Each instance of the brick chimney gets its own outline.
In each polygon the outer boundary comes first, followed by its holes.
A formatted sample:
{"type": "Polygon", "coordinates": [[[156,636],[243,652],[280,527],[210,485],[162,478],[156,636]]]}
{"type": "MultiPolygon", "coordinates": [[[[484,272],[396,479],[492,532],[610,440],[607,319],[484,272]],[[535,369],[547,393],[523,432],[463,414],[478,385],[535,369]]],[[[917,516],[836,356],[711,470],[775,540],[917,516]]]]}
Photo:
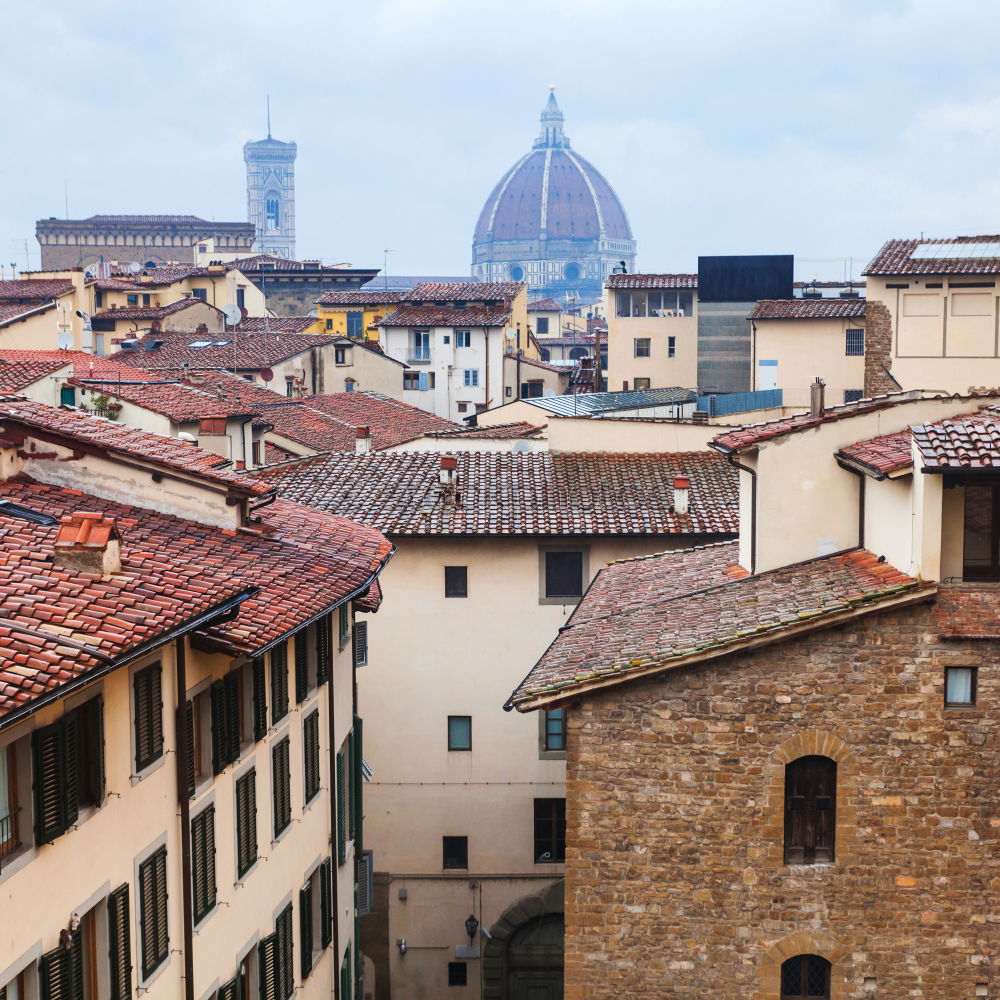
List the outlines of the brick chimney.
{"type": "Polygon", "coordinates": [[[356,429],[356,454],[369,453],[372,449],[372,440],[370,427],[366,426],[358,426],[356,429]]]}
{"type": "Polygon", "coordinates": [[[54,562],[56,566],[76,571],[102,575],[111,575],[121,572],[120,537],[115,520],[100,513],[80,511],[61,517],[54,549],[54,562]]]}
{"type": "Polygon", "coordinates": [[[439,481],[442,486],[456,487],[458,483],[457,462],[456,456],[452,455],[441,455],[439,466],[439,481]]]}
{"type": "Polygon", "coordinates": [[[687,515],[689,508],[690,479],[687,477],[674,477],[673,484],[673,508],[675,513],[679,515],[687,515]]]}

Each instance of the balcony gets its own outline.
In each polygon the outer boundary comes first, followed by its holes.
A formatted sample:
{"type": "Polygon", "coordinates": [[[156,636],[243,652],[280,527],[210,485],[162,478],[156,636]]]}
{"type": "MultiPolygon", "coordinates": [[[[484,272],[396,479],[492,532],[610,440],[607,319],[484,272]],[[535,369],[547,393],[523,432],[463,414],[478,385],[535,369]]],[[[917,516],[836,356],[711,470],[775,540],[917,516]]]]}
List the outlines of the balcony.
{"type": "Polygon", "coordinates": [[[430,364],[431,360],[431,351],[429,346],[424,347],[411,347],[406,355],[407,364],[414,365],[423,365],[430,364]]]}

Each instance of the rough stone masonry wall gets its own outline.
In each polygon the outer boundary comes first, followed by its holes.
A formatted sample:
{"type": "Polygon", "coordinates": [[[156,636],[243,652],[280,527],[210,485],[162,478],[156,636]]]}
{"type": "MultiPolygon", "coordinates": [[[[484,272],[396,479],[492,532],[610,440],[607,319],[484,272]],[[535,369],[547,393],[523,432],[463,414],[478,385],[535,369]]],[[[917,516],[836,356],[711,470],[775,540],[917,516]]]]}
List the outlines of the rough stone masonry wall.
{"type": "Polygon", "coordinates": [[[997,641],[941,641],[927,605],[886,613],[759,651],[676,672],[581,701],[568,712],[568,839],[566,873],[566,999],[627,998],[694,1000],[779,1000],[780,962],[796,954],[819,953],[832,962],[832,1000],[966,1000],[985,982],[991,997],[1000,996],[1000,678],[997,641]],[[806,753],[821,753],[838,760],[835,863],[789,866],[783,864],[783,764],[806,753]],[[979,698],[974,709],[943,709],[943,673],[947,665],[979,665],[979,698]]]}
{"type": "Polygon", "coordinates": [[[868,397],[898,390],[898,385],[885,372],[892,369],[892,317],[884,303],[867,300],[865,310],[865,345],[864,396],[868,397]]]}

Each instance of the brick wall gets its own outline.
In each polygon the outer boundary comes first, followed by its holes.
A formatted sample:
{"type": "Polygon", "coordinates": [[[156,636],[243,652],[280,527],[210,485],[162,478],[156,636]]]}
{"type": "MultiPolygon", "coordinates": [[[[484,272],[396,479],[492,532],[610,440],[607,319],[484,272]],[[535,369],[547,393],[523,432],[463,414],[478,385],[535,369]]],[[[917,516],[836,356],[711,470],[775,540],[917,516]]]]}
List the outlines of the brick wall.
{"type": "Polygon", "coordinates": [[[833,963],[832,1000],[915,997],[966,1000],[985,982],[992,997],[1000,995],[1000,672],[995,641],[941,641],[931,605],[918,605],[747,654],[710,662],[584,700],[569,712],[566,1000],[656,997],[689,1000],[778,1000],[780,962],[796,954],[819,953],[833,963]],[[833,865],[785,866],[782,855],[784,764],[806,753],[821,753],[838,761],[836,856],[833,865]],[[955,665],[979,666],[979,695],[976,709],[943,709],[943,668],[955,665]]]}
{"type": "Polygon", "coordinates": [[[864,392],[866,397],[888,392],[896,391],[899,387],[885,372],[892,369],[892,322],[891,315],[884,303],[868,300],[865,306],[865,359],[864,392]]]}

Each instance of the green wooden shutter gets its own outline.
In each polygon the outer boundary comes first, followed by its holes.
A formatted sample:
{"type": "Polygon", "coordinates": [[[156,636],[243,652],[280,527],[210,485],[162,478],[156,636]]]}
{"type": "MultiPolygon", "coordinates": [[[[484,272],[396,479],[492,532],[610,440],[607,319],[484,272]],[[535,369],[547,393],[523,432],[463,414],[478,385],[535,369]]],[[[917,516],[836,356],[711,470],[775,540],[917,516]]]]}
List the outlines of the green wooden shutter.
{"type": "Polygon", "coordinates": [[[195,923],[199,922],[215,906],[217,894],[215,862],[214,805],[210,805],[192,820],[192,868],[193,914],[195,923]]]}
{"type": "Polygon", "coordinates": [[[295,664],[295,676],[296,700],[299,704],[308,697],[309,687],[309,668],[308,629],[302,629],[294,635],[295,652],[294,656],[295,664]]]}
{"type": "Polygon", "coordinates": [[[272,751],[272,777],[274,834],[275,838],[289,825],[291,812],[290,799],[290,775],[289,742],[287,737],[274,745],[272,751]]]}
{"type": "Polygon", "coordinates": [[[211,719],[211,738],[213,761],[213,773],[217,775],[223,771],[227,762],[227,747],[226,734],[227,726],[225,696],[225,689],[222,681],[216,681],[211,684],[210,693],[211,719]]]}
{"type": "Polygon", "coordinates": [[[276,933],[263,938],[258,946],[259,1000],[278,1000],[277,939],[276,933]]]}
{"type": "Polygon", "coordinates": [[[64,829],[71,827],[78,820],[79,786],[78,727],[75,713],[68,713],[61,721],[63,729],[63,740],[62,751],[64,759],[63,772],[64,785],[63,790],[64,829]]]}
{"type": "Polygon", "coordinates": [[[71,934],[71,944],[68,949],[62,945],[41,956],[39,962],[40,1000],[84,1000],[83,989],[83,961],[81,936],[79,930],[71,934]]]}
{"type": "Polygon", "coordinates": [[[216,1000],[240,1000],[238,977],[234,978],[221,985],[218,990],[216,996],[216,1000]]]}
{"type": "Polygon", "coordinates": [[[351,778],[352,796],[352,834],[355,844],[355,850],[356,854],[362,850],[363,842],[363,790],[364,786],[362,769],[363,755],[363,721],[359,716],[354,716],[353,723],[353,757],[351,778]]]}
{"type": "Polygon", "coordinates": [[[241,878],[249,871],[257,859],[256,815],[255,770],[251,770],[238,781],[236,787],[237,829],[237,875],[241,878]]]}
{"type": "Polygon", "coordinates": [[[105,750],[104,705],[103,696],[99,696],[93,699],[96,727],[93,766],[95,770],[93,777],[95,797],[97,805],[103,803],[106,784],[105,750]]]}
{"type": "Polygon", "coordinates": [[[134,699],[135,751],[135,766],[138,773],[162,756],[163,742],[162,709],[162,669],[160,664],[156,663],[135,673],[133,680],[134,699]]]}
{"type": "Polygon", "coordinates": [[[275,647],[270,652],[272,716],[272,726],[288,715],[288,677],[287,654],[287,641],[275,647]]]}
{"type": "Polygon", "coordinates": [[[288,1000],[294,992],[293,930],[293,919],[292,906],[290,902],[279,916],[276,923],[276,933],[278,940],[280,994],[280,1000],[288,1000]]]}
{"type": "Polygon", "coordinates": [[[343,646],[349,638],[350,631],[349,610],[347,604],[342,604],[339,609],[338,619],[339,641],[339,645],[343,646]]]}
{"type": "Polygon", "coordinates": [[[166,847],[161,847],[139,866],[140,918],[142,956],[142,974],[145,979],[166,959],[169,949],[167,914],[167,895],[166,847]]]}
{"type": "Polygon", "coordinates": [[[348,839],[353,840],[355,836],[357,817],[356,784],[355,777],[357,769],[355,738],[355,733],[353,729],[348,733],[347,743],[348,752],[348,839]]]}
{"type": "Polygon", "coordinates": [[[238,671],[232,671],[223,678],[225,722],[225,732],[224,739],[226,764],[232,763],[239,759],[241,739],[241,704],[240,675],[238,671]]]}
{"type": "Polygon", "coordinates": [[[185,751],[186,758],[184,762],[188,789],[188,798],[194,798],[196,782],[196,766],[195,753],[196,743],[195,739],[193,703],[189,700],[185,704],[187,736],[185,751]]]}
{"type": "Polygon", "coordinates": [[[312,885],[310,881],[299,893],[300,925],[300,954],[301,976],[303,981],[308,977],[312,970],[312,885]]]}
{"type": "Polygon", "coordinates": [[[316,624],[317,685],[320,686],[328,682],[331,669],[331,638],[332,616],[328,615],[321,618],[316,624]]]}
{"type": "Polygon", "coordinates": [[[347,850],[346,852],[347,828],[346,764],[344,749],[337,751],[336,759],[337,831],[338,865],[346,864],[347,850]]]}
{"type": "Polygon", "coordinates": [[[363,621],[359,622],[356,621],[354,625],[354,666],[361,667],[368,664],[368,623],[363,621]]]}
{"type": "Polygon", "coordinates": [[[32,735],[34,791],[35,835],[36,845],[47,844],[67,830],[65,776],[64,728],[61,721],[37,730],[32,735]]]}
{"type": "Polygon", "coordinates": [[[258,658],[253,661],[251,666],[253,689],[253,713],[254,739],[258,741],[264,738],[267,732],[267,703],[265,665],[262,658],[258,658]]]}
{"type": "Polygon", "coordinates": [[[110,894],[107,901],[108,923],[110,1000],[130,1000],[132,995],[131,982],[131,958],[129,904],[129,885],[125,883],[110,894]]]}
{"type": "Polygon", "coordinates": [[[342,1000],[351,1000],[353,994],[352,987],[351,958],[350,946],[344,952],[341,969],[341,994],[342,1000]]]}
{"type": "Polygon", "coordinates": [[[320,757],[319,734],[319,713],[317,709],[305,718],[303,726],[304,782],[305,801],[310,801],[320,792],[320,757]]]}
{"type": "Polygon", "coordinates": [[[321,863],[320,870],[320,904],[321,944],[324,949],[330,945],[332,940],[332,886],[333,870],[332,859],[328,858],[321,863]]]}

